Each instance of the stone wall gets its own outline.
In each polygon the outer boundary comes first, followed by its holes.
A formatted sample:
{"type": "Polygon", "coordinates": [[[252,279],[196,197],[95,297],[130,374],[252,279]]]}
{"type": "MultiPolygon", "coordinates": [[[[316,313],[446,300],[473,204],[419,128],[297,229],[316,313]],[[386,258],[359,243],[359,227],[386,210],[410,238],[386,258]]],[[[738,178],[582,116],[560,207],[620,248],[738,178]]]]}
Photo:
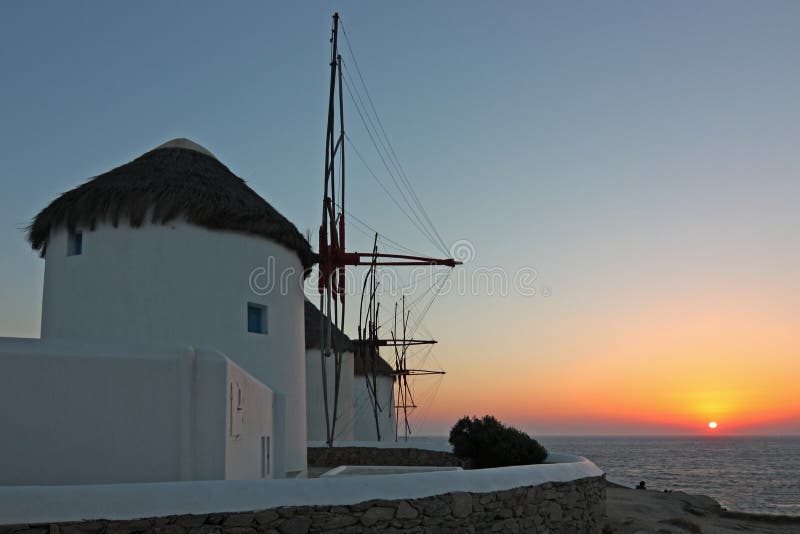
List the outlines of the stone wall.
{"type": "Polygon", "coordinates": [[[307,455],[308,467],[336,467],[344,465],[361,466],[452,466],[466,467],[465,462],[449,452],[410,448],[343,447],[309,447],[307,455]]]}
{"type": "Polygon", "coordinates": [[[188,515],[127,521],[97,521],[35,525],[0,526],[0,534],[134,534],[138,532],[159,532],[171,534],[254,534],[259,531],[274,534],[300,534],[322,532],[358,533],[365,532],[398,533],[402,532],[419,533],[543,532],[554,533],[601,533],[605,513],[605,478],[601,476],[580,479],[570,482],[549,482],[540,485],[487,493],[455,493],[418,499],[370,501],[352,505],[283,507],[257,512],[188,515]]]}

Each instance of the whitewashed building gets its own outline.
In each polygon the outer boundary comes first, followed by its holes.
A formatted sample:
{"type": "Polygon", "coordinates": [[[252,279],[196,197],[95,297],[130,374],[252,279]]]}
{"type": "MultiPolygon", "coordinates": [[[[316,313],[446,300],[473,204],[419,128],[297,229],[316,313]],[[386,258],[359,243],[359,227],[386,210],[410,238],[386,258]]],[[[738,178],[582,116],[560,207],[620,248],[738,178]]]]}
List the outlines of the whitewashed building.
{"type": "Polygon", "coordinates": [[[188,140],[178,138],[61,195],[37,215],[30,229],[30,242],[45,258],[41,340],[0,339],[0,423],[5,432],[0,444],[0,484],[47,484],[302,476],[306,469],[306,416],[303,276],[314,260],[310,246],[293,225],[204,148],[188,140]]]}
{"type": "MultiPolygon", "coordinates": [[[[305,306],[306,376],[306,400],[308,440],[320,442],[327,440],[327,431],[322,382],[322,358],[321,354],[322,338],[321,332],[323,316],[317,307],[306,299],[305,306]]],[[[343,346],[339,391],[334,428],[334,441],[351,441],[355,439],[354,428],[355,424],[354,409],[354,354],[352,341],[342,332],[328,321],[333,335],[343,346]]],[[[335,361],[333,353],[325,359],[330,420],[334,419],[333,411],[335,376],[335,361]]]]}
{"type": "Polygon", "coordinates": [[[394,441],[396,437],[396,421],[394,395],[394,376],[392,366],[378,355],[373,362],[367,361],[367,357],[357,353],[354,360],[354,437],[356,441],[394,441]],[[376,408],[373,407],[373,397],[376,401],[376,408]]]}

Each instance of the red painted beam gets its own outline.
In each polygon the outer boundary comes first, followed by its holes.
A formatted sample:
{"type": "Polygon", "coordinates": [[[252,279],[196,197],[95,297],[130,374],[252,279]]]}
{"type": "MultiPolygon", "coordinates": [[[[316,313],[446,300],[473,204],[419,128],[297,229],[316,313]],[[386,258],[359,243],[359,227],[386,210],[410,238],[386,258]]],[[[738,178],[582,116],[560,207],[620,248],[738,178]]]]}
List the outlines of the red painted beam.
{"type": "Polygon", "coordinates": [[[429,265],[454,267],[463,263],[450,258],[440,259],[418,256],[378,253],[368,253],[351,252],[347,253],[342,253],[338,259],[341,265],[360,266],[372,265],[374,263],[383,266],[429,265]],[[397,260],[399,261],[375,261],[379,259],[384,259],[397,260]],[[369,258],[367,261],[363,258],[369,258]]]}

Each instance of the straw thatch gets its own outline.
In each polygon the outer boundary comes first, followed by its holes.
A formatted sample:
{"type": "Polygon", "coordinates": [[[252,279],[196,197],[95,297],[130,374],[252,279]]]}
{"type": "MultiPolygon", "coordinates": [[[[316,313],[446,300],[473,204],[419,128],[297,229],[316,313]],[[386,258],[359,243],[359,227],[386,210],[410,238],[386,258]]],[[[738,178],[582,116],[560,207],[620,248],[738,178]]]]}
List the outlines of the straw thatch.
{"type": "MultiPolygon", "coordinates": [[[[354,374],[360,376],[372,373],[372,366],[367,367],[368,352],[365,350],[359,350],[354,359],[354,374]]],[[[375,355],[374,365],[376,375],[389,376],[394,376],[394,370],[390,364],[379,355],[375,355]]]]}
{"type": "Polygon", "coordinates": [[[44,255],[51,232],[63,225],[72,231],[78,227],[93,230],[97,224],[105,222],[117,226],[125,219],[132,227],[139,227],[149,219],[151,223],[165,224],[181,217],[192,224],[215,230],[226,230],[261,236],[281,244],[297,253],[306,270],[317,260],[309,244],[296,227],[249,187],[245,182],[200,146],[193,150],[185,146],[198,146],[186,140],[177,140],[161,146],[128,163],[96,177],[58,197],[37,215],[29,228],[29,242],[44,255]]]}
{"type": "MultiPolygon", "coordinates": [[[[306,299],[305,302],[305,333],[306,349],[320,349],[322,340],[321,331],[322,322],[321,321],[322,314],[319,310],[313,303],[306,299]]],[[[362,376],[366,374],[365,367],[367,350],[358,350],[359,345],[357,341],[352,340],[334,325],[331,324],[333,338],[342,342],[343,352],[354,352],[354,374],[362,376]]],[[[394,371],[390,364],[377,355],[374,366],[376,374],[386,376],[394,376],[394,371]]],[[[369,366],[369,373],[371,374],[373,366],[369,366]]]]}
{"type": "MultiPolygon", "coordinates": [[[[321,325],[322,314],[318,308],[307,299],[305,301],[305,333],[306,349],[320,349],[322,344],[321,325]]],[[[341,342],[342,350],[346,352],[354,352],[354,344],[351,339],[334,325],[330,324],[332,331],[332,337],[337,341],[341,342]]]]}

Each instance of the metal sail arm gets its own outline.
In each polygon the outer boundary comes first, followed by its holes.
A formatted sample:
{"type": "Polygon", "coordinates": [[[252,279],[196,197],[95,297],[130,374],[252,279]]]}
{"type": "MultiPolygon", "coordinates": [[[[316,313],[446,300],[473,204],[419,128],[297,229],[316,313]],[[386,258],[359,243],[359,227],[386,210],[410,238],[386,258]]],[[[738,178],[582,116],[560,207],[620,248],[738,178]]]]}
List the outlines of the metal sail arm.
{"type": "MultiPolygon", "coordinates": [[[[430,345],[439,343],[435,340],[402,339],[391,338],[393,339],[382,339],[370,340],[371,343],[375,343],[377,346],[398,347],[420,345],[430,345]]],[[[354,343],[358,343],[361,341],[353,340],[354,343]]]]}
{"type": "Polygon", "coordinates": [[[379,266],[403,266],[426,265],[454,267],[463,263],[452,258],[445,258],[441,259],[418,256],[396,254],[378,253],[346,252],[342,251],[339,255],[339,260],[342,265],[359,266],[376,264],[379,266]],[[376,261],[380,259],[393,260],[395,261],[376,261]]]}
{"type": "Polygon", "coordinates": [[[417,376],[440,375],[444,375],[447,373],[444,371],[427,370],[417,369],[402,369],[392,372],[393,376],[417,376]]]}
{"type": "MultiPolygon", "coordinates": [[[[433,258],[420,256],[371,252],[345,252],[342,241],[336,233],[336,225],[331,222],[330,234],[331,238],[329,242],[327,228],[320,226],[319,262],[320,276],[318,281],[320,294],[324,289],[325,285],[329,280],[333,285],[333,292],[343,300],[345,291],[343,273],[345,266],[444,266],[453,268],[463,263],[452,258],[433,258]]],[[[343,237],[344,216],[340,213],[338,217],[339,227],[339,234],[343,237]]],[[[326,203],[332,212],[329,199],[326,203]]],[[[331,212],[329,221],[335,217],[331,212]]]]}

